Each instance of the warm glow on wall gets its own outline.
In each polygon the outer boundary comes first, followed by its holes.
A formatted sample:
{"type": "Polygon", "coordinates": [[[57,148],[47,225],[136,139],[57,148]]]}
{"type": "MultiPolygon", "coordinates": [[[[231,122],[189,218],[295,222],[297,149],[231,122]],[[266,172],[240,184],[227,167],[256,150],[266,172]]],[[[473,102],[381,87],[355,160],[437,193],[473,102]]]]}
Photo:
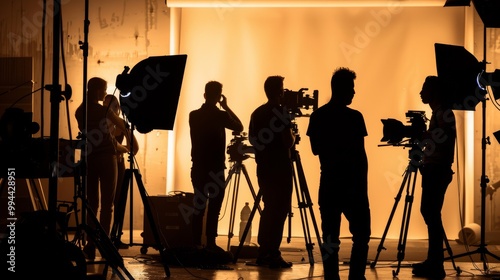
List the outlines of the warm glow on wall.
{"type": "MultiPolygon", "coordinates": [[[[88,75],[101,77],[108,81],[108,93],[113,94],[116,77],[127,66],[131,67],[151,56],[188,54],[174,130],[155,130],[145,134],[136,132],[140,147],[136,162],[149,195],[164,195],[174,191],[192,192],[189,125],[188,118],[189,112],[200,107],[203,102],[203,87],[208,80],[219,80],[224,85],[223,90],[233,111],[241,118],[247,132],[251,111],[266,101],[262,84],[267,76],[278,74],[285,77],[285,87],[291,90],[307,87],[310,91],[319,90],[319,105],[325,104],[330,98],[329,80],[334,69],[341,65],[357,71],[356,94],[352,107],[364,114],[368,132],[366,147],[369,160],[369,192],[373,219],[373,237],[381,236],[408,160],[407,150],[396,147],[378,147],[382,134],[381,119],[394,118],[404,121],[407,110],[425,110],[430,117],[430,109],[422,103],[418,95],[424,76],[436,73],[434,42],[464,46],[472,53],[480,52],[482,37],[473,7],[444,8],[445,0],[300,0],[173,0],[146,2],[110,0],[91,4],[90,21],[88,75]]],[[[477,112],[459,113],[459,148],[455,179],[448,191],[443,215],[448,237],[454,238],[460,227],[458,203],[466,209],[465,224],[477,221],[478,217],[472,215],[479,204],[473,199],[478,193],[479,158],[481,140],[478,136],[477,112]],[[462,205],[461,196],[462,192],[467,201],[462,205]]],[[[42,10],[41,5],[27,5],[22,1],[8,1],[2,13],[4,36],[0,48],[3,56],[33,57],[34,81],[40,87],[41,35],[40,17],[42,10]]],[[[82,100],[82,54],[79,42],[83,35],[83,3],[76,1],[64,1],[64,41],[69,83],[74,91],[67,110],[61,110],[61,137],[75,139],[78,133],[74,112],[82,100]],[[71,122],[72,131],[66,121],[67,114],[71,122]]],[[[297,119],[301,136],[300,151],[312,199],[316,203],[319,181],[319,161],[311,152],[307,132],[308,118],[297,119]]],[[[493,182],[500,180],[499,143],[492,142],[487,151],[487,172],[493,182]]],[[[417,187],[409,238],[425,238],[425,225],[418,212],[420,191],[417,187]]],[[[141,202],[137,193],[134,200],[134,229],[142,229],[141,202]]],[[[242,181],[237,209],[241,209],[245,202],[252,202],[246,182],[242,181]]],[[[254,159],[244,161],[255,188],[257,182],[254,159]]],[[[222,209],[220,235],[228,232],[228,209],[222,209]]],[[[500,127],[498,115],[488,118],[488,130],[497,131],[500,127]]],[[[493,51],[500,40],[492,40],[489,46],[492,65],[500,59],[493,51]]],[[[298,214],[293,223],[293,235],[302,235],[298,214]]],[[[71,200],[73,188],[60,188],[60,196],[71,200]]],[[[389,235],[397,236],[399,212],[389,235]]],[[[40,95],[35,93],[35,104],[41,103],[40,95]]],[[[343,227],[342,236],[349,235],[347,227],[343,227]]],[[[500,203],[499,191],[492,198],[500,203]]],[[[49,98],[44,98],[45,108],[49,108],[49,98]]],[[[252,231],[255,237],[258,228],[256,224],[252,231]]],[[[494,32],[487,38],[499,38],[494,32]]],[[[226,141],[233,138],[228,130],[226,141]]],[[[47,125],[44,135],[49,135],[47,125]]]]}
{"type": "MultiPolygon", "coordinates": [[[[370,205],[374,213],[373,236],[381,236],[397,192],[403,180],[401,175],[408,164],[408,151],[398,147],[379,147],[382,131],[381,119],[392,117],[405,121],[405,112],[409,110],[428,110],[427,116],[431,116],[429,107],[421,102],[419,94],[425,76],[436,73],[434,42],[445,42],[458,45],[463,44],[463,8],[422,7],[393,9],[391,5],[400,2],[388,1],[380,7],[333,8],[304,8],[298,9],[276,8],[268,9],[252,8],[242,9],[182,8],[180,52],[189,55],[179,108],[176,130],[176,187],[186,191],[192,190],[189,174],[191,164],[189,155],[190,147],[188,116],[190,111],[199,108],[203,102],[203,87],[206,82],[215,79],[223,83],[223,93],[227,96],[229,105],[242,121],[247,132],[250,116],[253,110],[266,101],[262,84],[267,76],[279,74],[285,77],[285,87],[291,90],[307,87],[310,91],[319,90],[319,106],[325,104],[330,98],[329,84],[332,71],[338,66],[345,66],[357,71],[356,92],[352,107],[363,112],[368,132],[365,142],[369,160],[369,177],[370,205]],[[424,20],[431,16],[435,21],[424,20]]],[[[319,161],[311,152],[309,140],[306,135],[309,119],[300,117],[297,121],[302,140],[298,146],[312,200],[316,203],[319,181],[319,161]]],[[[456,181],[450,189],[445,212],[447,228],[451,234],[458,232],[459,220],[456,214],[457,194],[456,181]]],[[[418,212],[419,199],[415,199],[410,238],[425,238],[425,225],[418,212]]],[[[241,209],[244,203],[254,201],[244,185],[236,209],[241,209]]],[[[245,161],[252,183],[257,183],[254,159],[245,161]]],[[[228,212],[219,222],[221,234],[227,232],[228,212]]],[[[302,235],[299,219],[293,219],[293,235],[302,235]]],[[[392,226],[389,236],[393,237],[398,234],[399,221],[392,226]]],[[[350,234],[346,226],[342,232],[342,236],[350,234]]],[[[420,188],[416,188],[416,196],[420,199],[420,188]]],[[[333,133],[332,137],[342,137],[337,133],[333,133]]],[[[228,131],[227,140],[231,137],[228,131]]]]}
{"type": "Polygon", "coordinates": [[[197,8],[241,8],[245,7],[250,8],[260,8],[283,7],[293,8],[300,7],[385,7],[393,5],[403,7],[441,7],[445,4],[443,0],[411,0],[395,1],[363,0],[310,0],[275,0],[271,1],[265,0],[239,0],[227,1],[195,0],[167,0],[167,5],[170,7],[197,8]]]}

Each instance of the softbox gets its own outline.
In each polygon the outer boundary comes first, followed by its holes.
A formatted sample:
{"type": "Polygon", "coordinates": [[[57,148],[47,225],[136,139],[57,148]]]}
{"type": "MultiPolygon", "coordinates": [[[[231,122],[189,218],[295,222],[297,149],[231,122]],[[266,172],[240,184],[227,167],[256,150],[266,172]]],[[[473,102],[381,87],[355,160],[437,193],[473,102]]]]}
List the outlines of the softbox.
{"type": "Polygon", "coordinates": [[[479,62],[475,57],[462,46],[458,46],[435,43],[435,49],[436,63],[438,76],[442,81],[449,104],[451,104],[453,109],[462,110],[475,110],[476,105],[483,100],[486,93],[483,89],[479,87],[479,81],[483,72],[483,64],[479,62]]]}
{"type": "Polygon", "coordinates": [[[447,0],[445,3],[444,7],[464,6],[470,6],[470,0],[447,0]]]}
{"type": "Polygon", "coordinates": [[[122,111],[128,119],[140,133],[148,133],[154,129],[167,130],[172,130],[174,124],[178,103],[187,57],[187,55],[173,55],[169,56],[162,56],[150,57],[137,63],[128,74],[129,67],[125,67],[123,73],[118,75],[116,81],[116,86],[120,91],[120,102],[122,111]]]}
{"type": "MultiPolygon", "coordinates": [[[[476,11],[480,17],[485,27],[496,28],[500,27],[500,18],[498,15],[500,11],[500,1],[496,0],[472,0],[473,3],[476,11]]],[[[471,1],[471,0],[446,0],[444,7],[469,6],[471,1]]]]}
{"type": "Polygon", "coordinates": [[[491,28],[496,28],[500,27],[500,17],[498,16],[500,11],[500,1],[496,0],[473,0],[474,6],[482,21],[485,26],[491,28]]]}

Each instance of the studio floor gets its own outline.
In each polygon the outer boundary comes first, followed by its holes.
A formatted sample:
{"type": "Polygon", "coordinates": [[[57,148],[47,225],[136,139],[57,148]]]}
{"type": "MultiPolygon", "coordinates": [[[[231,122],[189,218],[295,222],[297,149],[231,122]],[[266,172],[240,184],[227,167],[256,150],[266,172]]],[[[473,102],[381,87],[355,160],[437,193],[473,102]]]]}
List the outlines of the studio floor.
{"type": "MultiPolygon", "coordinates": [[[[241,250],[235,263],[231,262],[221,265],[191,265],[169,264],[161,261],[160,255],[157,249],[136,243],[142,241],[139,231],[132,236],[139,236],[131,241],[126,238],[122,239],[125,243],[132,244],[128,249],[122,249],[118,251],[124,263],[108,263],[110,267],[107,272],[103,273],[104,264],[88,263],[87,268],[88,274],[93,274],[103,279],[166,279],[169,272],[169,279],[231,279],[240,280],[281,279],[323,279],[323,271],[319,249],[315,245],[310,258],[305,246],[305,242],[303,237],[291,238],[289,244],[285,238],[281,247],[282,255],[285,260],[293,262],[293,267],[286,269],[273,269],[249,265],[255,258],[245,258],[250,255],[241,250]]],[[[398,240],[386,239],[382,244],[380,239],[373,238],[370,244],[369,261],[366,272],[366,279],[424,279],[411,276],[411,263],[420,262],[425,259],[427,240],[408,240],[404,247],[404,257],[398,262],[398,240]]],[[[446,279],[500,279],[500,245],[486,243],[485,247],[471,246],[467,247],[453,240],[449,240],[451,255],[445,252],[446,261],[445,268],[447,275],[446,279]],[[482,261],[480,251],[484,251],[486,258],[482,261]]],[[[349,238],[344,238],[341,245],[340,256],[340,279],[348,279],[348,265],[351,242],[349,238]]],[[[220,247],[227,249],[229,244],[233,251],[238,248],[238,240],[234,237],[229,243],[227,236],[220,236],[217,241],[220,247]]],[[[102,260],[98,251],[96,261],[102,260]]]]}

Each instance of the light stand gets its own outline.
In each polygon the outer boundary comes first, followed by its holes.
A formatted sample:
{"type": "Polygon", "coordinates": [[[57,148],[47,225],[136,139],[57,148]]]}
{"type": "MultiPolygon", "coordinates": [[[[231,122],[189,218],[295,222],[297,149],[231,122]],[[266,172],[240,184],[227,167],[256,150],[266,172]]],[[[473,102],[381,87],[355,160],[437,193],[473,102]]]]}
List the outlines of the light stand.
{"type": "MultiPolygon", "coordinates": [[[[126,65],[123,72],[117,76],[116,86],[120,91],[120,103],[122,111],[132,125],[130,139],[133,146],[133,132],[136,128],[140,133],[147,133],[155,129],[173,130],[174,122],[186,63],[187,55],[173,55],[171,56],[160,56],[150,57],[141,61],[131,69],[126,65]]],[[[130,186],[130,227],[133,227],[132,198],[133,191],[132,186],[135,175],[145,211],[157,246],[160,246],[159,250],[163,263],[166,276],[171,276],[167,263],[166,249],[161,242],[154,218],[152,214],[149,200],[139,172],[133,166],[133,147],[130,148],[130,168],[125,171],[119,204],[115,210],[120,215],[115,217],[111,235],[116,245],[120,241],[128,187],[130,186]]],[[[129,236],[132,242],[132,229],[129,236]]]]}
{"type": "Polygon", "coordinates": [[[485,207],[486,201],[486,195],[487,186],[489,179],[485,173],[486,165],[486,145],[490,143],[489,137],[486,136],[486,97],[482,102],[482,140],[481,147],[482,151],[481,156],[481,178],[480,182],[481,194],[481,212],[480,223],[481,227],[480,234],[480,244],[476,250],[453,256],[456,258],[464,256],[469,256],[475,254],[480,254],[480,258],[483,263],[483,271],[489,271],[486,256],[490,256],[500,260],[500,257],[492,253],[487,249],[487,245],[485,239],[486,217],[485,213],[487,208],[485,207]]]}
{"type": "Polygon", "coordinates": [[[60,0],[54,0],[53,31],[53,40],[52,85],[47,86],[51,93],[50,97],[51,107],[50,135],[49,148],[49,163],[57,163],[51,165],[49,181],[49,191],[48,202],[49,218],[50,222],[49,227],[49,232],[55,235],[57,226],[57,203],[58,181],[58,168],[59,140],[59,105],[62,100],[61,97],[62,93],[60,84],[59,83],[59,59],[60,47],[61,11],[61,5],[60,0]]]}
{"type": "MultiPolygon", "coordinates": [[[[130,189],[130,245],[138,245],[133,243],[133,233],[132,229],[133,223],[133,182],[135,177],[138,188],[143,202],[144,210],[149,222],[153,236],[159,251],[162,260],[165,273],[167,277],[170,277],[170,271],[167,262],[166,248],[162,245],[157,225],[151,210],[150,200],[149,200],[139,172],[134,166],[133,151],[134,151],[133,144],[131,140],[129,156],[130,167],[125,170],[123,181],[121,188],[119,201],[117,206],[115,218],[110,235],[115,245],[120,243],[120,239],[127,199],[127,193],[130,189]]],[[[130,130],[130,139],[134,139],[133,130],[134,132],[134,123],[130,130]]]]}
{"type": "MultiPolygon", "coordinates": [[[[82,103],[84,107],[83,112],[83,121],[82,134],[81,161],[78,168],[80,168],[79,173],[82,176],[75,177],[75,184],[79,184],[80,187],[78,193],[82,201],[82,224],[78,226],[78,231],[77,235],[82,239],[84,236],[82,232],[86,233],[86,238],[92,239],[102,256],[106,261],[105,264],[111,266],[116,274],[122,279],[134,279],[125,267],[123,259],[116,249],[113,245],[108,235],[100,224],[94,212],[90,209],[87,199],[87,117],[87,68],[89,21],[88,19],[89,1],[85,0],[85,7],[84,32],[84,42],[80,42],[80,47],[83,51],[83,99],[82,103]],[[87,219],[90,218],[95,228],[89,227],[87,219]]],[[[58,44],[55,41],[60,39],[59,32],[61,19],[54,16],[54,49],[58,44]]],[[[53,115],[51,118],[51,130],[54,126],[54,121],[56,121],[55,126],[57,128],[59,115],[53,115]]],[[[54,50],[54,67],[59,64],[58,60],[59,48],[57,48],[57,52],[54,50]]],[[[51,143],[55,141],[58,145],[58,134],[51,131],[51,143]]],[[[57,162],[58,156],[57,146],[55,155],[51,144],[51,155],[56,157],[49,162],[57,162]]],[[[54,4],[55,15],[59,15],[60,8],[60,3],[54,4]]],[[[53,70],[54,79],[59,75],[59,68],[53,70]]],[[[54,209],[56,204],[57,194],[57,189],[55,192],[54,209]]],[[[51,172],[51,177],[55,173],[57,181],[57,172],[51,172]]],[[[49,206],[50,204],[50,194],[52,194],[49,187],[49,206]]],[[[56,3],[61,0],[55,0],[56,3]]]]}
{"type": "MultiPolygon", "coordinates": [[[[488,270],[486,256],[488,255],[500,260],[500,257],[488,251],[485,239],[485,232],[486,226],[485,215],[486,191],[489,180],[485,173],[486,165],[486,145],[491,143],[486,135],[486,104],[487,98],[479,95],[486,92],[486,87],[489,84],[496,94],[494,85],[489,83],[494,79],[498,69],[493,74],[485,73],[487,60],[486,55],[487,50],[486,45],[486,31],[488,27],[500,27],[500,22],[498,16],[498,12],[500,12],[500,2],[496,1],[482,0],[474,0],[474,6],[484,24],[483,35],[483,62],[479,63],[472,55],[464,50],[454,53],[454,55],[449,55],[443,52],[439,53],[436,45],[436,56],[438,71],[438,77],[444,77],[448,86],[460,92],[465,97],[461,100],[456,100],[458,104],[457,109],[473,109],[477,103],[468,108],[468,102],[472,100],[481,101],[482,105],[482,126],[481,157],[481,176],[480,180],[481,196],[481,239],[479,247],[476,250],[457,255],[454,257],[469,256],[475,254],[479,254],[482,262],[484,271],[488,270]],[[470,96],[471,92],[474,92],[475,96],[470,96]],[[480,72],[476,71],[479,66],[480,72]],[[441,58],[437,57],[441,54],[441,58]]],[[[446,7],[449,2],[459,2],[459,6],[466,5],[468,1],[447,1],[446,7]]],[[[446,48],[453,52],[453,48],[446,48]]]]}

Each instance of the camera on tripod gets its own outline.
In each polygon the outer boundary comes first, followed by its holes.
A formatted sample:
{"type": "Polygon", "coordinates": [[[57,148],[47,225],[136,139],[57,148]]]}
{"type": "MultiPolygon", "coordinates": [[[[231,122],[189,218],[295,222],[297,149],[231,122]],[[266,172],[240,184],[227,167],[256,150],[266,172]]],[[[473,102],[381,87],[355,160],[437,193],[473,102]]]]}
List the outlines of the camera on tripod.
{"type": "Polygon", "coordinates": [[[410,125],[404,125],[401,121],[394,119],[382,119],[383,126],[383,137],[380,141],[386,142],[390,145],[397,146],[413,146],[417,140],[421,140],[424,132],[426,131],[426,123],[427,119],[424,111],[415,111],[411,110],[406,113],[406,116],[410,125]]]}
{"type": "Polygon", "coordinates": [[[309,94],[304,94],[309,88],[302,88],[297,91],[293,91],[286,89],[284,91],[283,97],[281,98],[280,103],[283,106],[287,108],[292,115],[292,117],[299,117],[303,116],[301,109],[310,110],[308,109],[316,110],[318,107],[318,97],[319,93],[318,90],[314,90],[312,98],[309,94]]]}
{"type": "Polygon", "coordinates": [[[248,138],[244,132],[240,132],[232,131],[233,138],[227,148],[227,154],[229,154],[229,162],[240,162],[250,157],[249,153],[250,154],[256,153],[253,146],[242,143],[246,140],[248,140],[248,138]]]}
{"type": "Polygon", "coordinates": [[[26,112],[22,109],[13,107],[14,108],[7,108],[0,118],[0,167],[6,171],[8,167],[16,168],[16,175],[20,178],[45,178],[40,175],[46,175],[50,171],[48,163],[44,159],[46,149],[41,141],[33,138],[33,135],[39,131],[40,127],[38,123],[32,121],[32,112],[26,112]]]}

